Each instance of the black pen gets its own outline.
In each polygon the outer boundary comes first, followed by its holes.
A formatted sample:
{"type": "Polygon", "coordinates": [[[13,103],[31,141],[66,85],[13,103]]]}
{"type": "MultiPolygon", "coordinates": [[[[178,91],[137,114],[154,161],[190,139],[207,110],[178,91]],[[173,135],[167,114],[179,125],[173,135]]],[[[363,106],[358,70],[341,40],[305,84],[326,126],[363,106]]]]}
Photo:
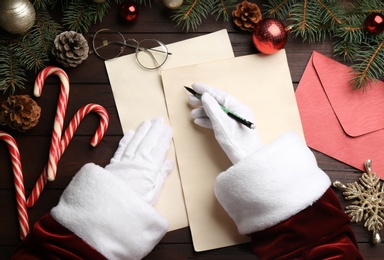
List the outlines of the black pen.
{"type": "MultiPolygon", "coordinates": [[[[254,129],[255,127],[254,123],[251,122],[230,111],[229,109],[221,105],[220,106],[221,108],[228,116],[242,124],[251,129],[254,129]]],[[[186,89],[188,91],[194,96],[199,99],[201,99],[202,95],[202,94],[197,93],[194,89],[190,88],[191,87],[184,86],[186,89]]]]}

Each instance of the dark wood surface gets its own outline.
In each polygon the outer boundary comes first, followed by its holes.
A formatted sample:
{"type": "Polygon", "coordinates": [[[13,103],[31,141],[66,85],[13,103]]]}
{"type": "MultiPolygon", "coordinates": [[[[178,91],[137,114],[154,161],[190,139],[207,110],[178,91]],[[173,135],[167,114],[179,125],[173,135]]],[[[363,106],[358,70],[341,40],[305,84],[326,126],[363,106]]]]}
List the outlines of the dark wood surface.
{"type": "MultiPolygon", "coordinates": [[[[99,118],[92,113],[84,119],[65,153],[59,163],[56,181],[47,184],[39,200],[33,208],[29,209],[30,226],[57,204],[59,198],[63,190],[80,167],[88,162],[94,162],[102,166],[106,165],[117,148],[118,142],[122,135],[122,131],[104,63],[94,55],[90,55],[86,61],[76,68],[66,70],[71,83],[69,102],[66,114],[65,125],[67,125],[72,117],[79,108],[89,103],[98,103],[106,108],[110,117],[109,129],[98,147],[92,148],[89,143],[98,125],[99,118]]],[[[159,3],[155,3],[152,7],[141,7],[138,19],[132,25],[120,24],[117,19],[117,6],[113,5],[107,17],[99,24],[92,26],[91,32],[85,36],[90,40],[90,34],[101,28],[109,28],[123,32],[126,36],[141,39],[150,37],[158,39],[166,43],[170,43],[210,33],[224,28],[228,30],[231,42],[236,56],[251,54],[256,52],[251,40],[251,34],[237,29],[232,22],[215,21],[213,17],[203,20],[203,24],[195,31],[186,33],[177,28],[169,18],[170,12],[159,3]]],[[[48,77],[41,97],[36,99],[42,109],[41,121],[34,129],[22,134],[11,130],[5,127],[0,128],[14,136],[19,146],[24,174],[24,179],[27,197],[31,192],[32,188],[47,161],[53,123],[59,91],[59,82],[57,77],[48,77]]],[[[8,259],[20,241],[15,198],[15,192],[9,153],[4,142],[0,143],[0,259],[8,259]]],[[[194,251],[189,228],[184,228],[167,234],[146,259],[255,259],[249,244],[246,244],[198,253],[194,251]]],[[[332,58],[332,47],[330,39],[320,43],[303,43],[301,39],[296,39],[289,37],[286,48],[293,83],[295,88],[299,82],[312,51],[316,50],[332,58]]],[[[329,175],[332,180],[340,180],[345,183],[357,181],[361,173],[357,170],[320,153],[314,151],[320,167],[329,175]]],[[[384,252],[384,244],[372,245],[371,240],[371,234],[360,224],[353,223],[353,227],[362,253],[366,259],[381,259],[384,252]]],[[[31,72],[25,90],[16,92],[16,94],[26,93],[33,96],[33,84],[36,74],[31,72]]],[[[343,208],[347,205],[338,191],[343,208]]],[[[0,95],[1,101],[6,96],[0,95]]]]}

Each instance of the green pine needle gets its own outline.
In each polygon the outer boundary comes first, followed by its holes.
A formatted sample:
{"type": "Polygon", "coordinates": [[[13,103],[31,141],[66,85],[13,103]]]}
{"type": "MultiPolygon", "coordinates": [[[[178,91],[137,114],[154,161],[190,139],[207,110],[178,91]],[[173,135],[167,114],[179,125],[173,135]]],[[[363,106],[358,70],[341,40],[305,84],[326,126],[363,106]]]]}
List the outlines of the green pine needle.
{"type": "Polygon", "coordinates": [[[383,46],[384,32],[377,36],[371,34],[365,30],[364,25],[365,20],[368,14],[375,12],[384,13],[384,1],[380,0],[354,0],[350,1],[328,0],[270,0],[264,6],[266,9],[264,15],[268,17],[273,17],[283,20],[288,20],[291,27],[290,33],[295,37],[301,37],[304,41],[315,42],[322,41],[329,35],[334,42],[333,47],[334,54],[342,57],[346,60],[354,62],[352,80],[354,89],[364,88],[373,81],[384,77],[384,50],[383,46]]]}
{"type": "MultiPolygon", "coordinates": [[[[75,0],[70,2],[66,11],[63,16],[62,22],[64,26],[69,30],[74,31],[80,33],[87,32],[89,28],[94,22],[94,9],[91,7],[95,4],[90,4],[85,1],[75,0]]],[[[95,5],[99,5],[96,2],[95,5]]],[[[99,4],[102,5],[104,4],[99,4]]]]}
{"type": "Polygon", "coordinates": [[[25,70],[21,65],[20,60],[13,54],[15,54],[13,49],[7,46],[0,46],[0,69],[1,73],[0,82],[0,90],[4,92],[4,93],[8,92],[12,96],[17,88],[24,89],[24,83],[26,79],[26,75],[25,70]]]}
{"type": "Polygon", "coordinates": [[[175,13],[171,17],[171,19],[176,22],[177,26],[181,27],[184,31],[195,30],[202,22],[202,18],[206,18],[210,11],[212,7],[210,1],[198,0],[186,0],[180,8],[177,9],[175,13]]]}
{"type": "Polygon", "coordinates": [[[356,62],[352,67],[356,76],[351,79],[352,82],[354,82],[354,89],[365,88],[369,82],[377,79],[384,75],[384,36],[369,43],[364,43],[360,49],[357,53],[356,62]]]}
{"type": "Polygon", "coordinates": [[[235,8],[237,1],[235,0],[219,0],[221,1],[217,1],[217,4],[213,4],[212,7],[211,14],[216,14],[216,21],[220,19],[222,16],[224,21],[229,21],[229,16],[234,8],[235,8]]]}
{"type": "MultiPolygon", "coordinates": [[[[377,36],[372,35],[364,29],[364,21],[368,14],[375,12],[384,13],[384,0],[352,0],[348,1],[332,0],[267,0],[263,3],[264,17],[272,17],[282,20],[286,20],[291,26],[290,33],[295,37],[301,37],[304,41],[313,42],[322,41],[329,36],[334,40],[333,47],[334,54],[354,62],[352,79],[355,89],[363,88],[371,82],[384,76],[384,50],[383,46],[384,32],[377,36]]],[[[5,92],[14,93],[17,88],[24,88],[25,70],[32,70],[36,71],[44,67],[49,61],[53,41],[58,34],[64,30],[71,30],[81,33],[87,33],[92,25],[101,21],[110,9],[112,1],[120,5],[127,0],[107,0],[103,3],[96,3],[90,0],[31,0],[37,13],[36,22],[32,29],[22,37],[5,33],[0,36],[0,90],[5,92]],[[50,15],[50,11],[54,8],[62,8],[63,18],[60,26],[50,15]]],[[[196,30],[209,15],[215,15],[217,21],[220,17],[226,22],[239,0],[184,0],[183,5],[174,11],[170,18],[184,31],[196,30]]],[[[132,0],[139,5],[152,6],[154,0],[132,0]]]]}
{"type": "Polygon", "coordinates": [[[296,3],[298,1],[286,0],[271,0],[266,3],[265,2],[264,7],[265,7],[264,16],[269,17],[276,18],[282,20],[287,19],[285,18],[289,16],[289,13],[291,9],[292,4],[296,3]]]}
{"type": "Polygon", "coordinates": [[[35,1],[31,1],[31,2],[37,11],[38,10],[42,10],[40,9],[44,10],[48,9],[50,6],[54,6],[58,1],[59,0],[33,0],[35,1]]]}
{"type": "Polygon", "coordinates": [[[228,21],[230,13],[234,7],[237,1],[233,0],[186,0],[171,16],[172,21],[174,21],[178,27],[187,32],[191,30],[195,30],[201,25],[203,21],[208,15],[212,14],[216,14],[216,21],[222,16],[224,21],[228,21]]]}

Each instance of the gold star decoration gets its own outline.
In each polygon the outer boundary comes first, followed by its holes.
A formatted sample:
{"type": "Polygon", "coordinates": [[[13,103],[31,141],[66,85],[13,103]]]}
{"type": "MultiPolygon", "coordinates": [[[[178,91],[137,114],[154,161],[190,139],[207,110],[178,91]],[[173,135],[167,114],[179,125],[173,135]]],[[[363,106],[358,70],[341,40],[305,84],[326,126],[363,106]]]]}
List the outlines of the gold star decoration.
{"type": "Polygon", "coordinates": [[[367,160],[364,165],[366,170],[359,179],[359,182],[349,183],[345,185],[339,181],[333,182],[333,186],[343,191],[343,194],[346,200],[353,200],[350,205],[346,206],[346,214],[350,217],[352,222],[360,222],[364,221],[364,227],[373,232],[372,237],[373,244],[377,244],[381,243],[381,239],[379,231],[383,229],[384,223],[384,185],[380,182],[380,178],[371,170],[372,163],[371,160],[367,160]]]}

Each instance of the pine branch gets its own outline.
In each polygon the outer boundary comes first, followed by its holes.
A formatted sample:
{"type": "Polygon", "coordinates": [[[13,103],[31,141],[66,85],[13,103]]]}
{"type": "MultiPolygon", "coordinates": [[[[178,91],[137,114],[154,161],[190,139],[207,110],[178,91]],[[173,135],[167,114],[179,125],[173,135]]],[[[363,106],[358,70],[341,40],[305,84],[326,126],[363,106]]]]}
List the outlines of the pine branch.
{"type": "Polygon", "coordinates": [[[353,62],[356,58],[356,53],[359,51],[360,47],[359,45],[349,41],[344,40],[343,38],[338,38],[340,39],[335,40],[333,47],[333,53],[337,56],[343,57],[344,61],[353,62]]]}
{"type": "Polygon", "coordinates": [[[62,27],[57,23],[54,21],[50,15],[47,10],[41,10],[40,9],[39,14],[36,18],[35,26],[32,29],[29,33],[39,40],[41,48],[47,53],[50,53],[53,45],[53,42],[56,36],[62,31],[62,27]]]}
{"type": "Polygon", "coordinates": [[[181,27],[183,31],[184,30],[189,31],[190,29],[195,30],[202,22],[202,18],[206,18],[210,11],[212,7],[212,2],[205,0],[186,0],[181,7],[179,7],[171,17],[172,20],[176,22],[177,26],[181,27]]]}
{"type": "Polygon", "coordinates": [[[200,26],[205,18],[209,15],[213,15],[216,14],[216,20],[220,19],[221,16],[225,22],[229,20],[229,15],[237,2],[236,0],[187,0],[176,10],[175,10],[171,16],[172,21],[176,22],[176,25],[187,32],[190,30],[196,30],[198,26],[200,26]]]}
{"type": "MultiPolygon", "coordinates": [[[[321,0],[305,0],[301,1],[297,1],[296,3],[281,5],[281,11],[277,14],[281,19],[283,14],[289,14],[289,19],[292,24],[291,34],[295,37],[301,37],[304,41],[315,42],[324,40],[326,36],[331,34],[335,29],[343,24],[342,18],[344,17],[344,13],[339,1],[321,0]]],[[[272,13],[270,11],[266,13],[272,13]]]]}
{"type": "Polygon", "coordinates": [[[384,1],[380,0],[367,0],[363,1],[359,0],[354,0],[354,6],[357,8],[355,8],[358,13],[361,13],[366,15],[373,12],[383,13],[384,11],[384,1]]]}
{"type": "Polygon", "coordinates": [[[62,21],[63,25],[70,30],[75,31],[80,33],[84,33],[88,32],[89,28],[95,23],[102,20],[102,19],[108,11],[110,7],[109,1],[102,3],[90,3],[83,0],[74,0],[69,3],[67,8],[64,13],[62,21]]]}
{"type": "Polygon", "coordinates": [[[1,45],[0,48],[0,88],[4,93],[8,91],[10,95],[14,94],[16,88],[24,88],[24,83],[26,79],[25,69],[20,66],[20,60],[14,55],[14,51],[9,46],[5,46],[1,45]]]}
{"type": "Polygon", "coordinates": [[[10,46],[13,52],[15,57],[20,61],[20,65],[24,67],[28,70],[35,70],[35,72],[45,67],[45,65],[49,60],[48,53],[44,49],[40,47],[41,45],[40,39],[35,35],[31,34],[27,34],[23,39],[10,46]]]}
{"type": "Polygon", "coordinates": [[[384,75],[384,36],[369,43],[364,43],[358,54],[356,58],[357,64],[352,65],[354,72],[355,76],[351,80],[354,84],[354,89],[358,89],[363,88],[370,85],[371,82],[374,81],[384,75]]]}
{"type": "Polygon", "coordinates": [[[221,18],[222,16],[224,21],[228,21],[229,19],[229,15],[235,7],[237,2],[236,0],[218,0],[216,5],[214,4],[213,4],[211,12],[211,14],[216,14],[216,21],[221,18]]]}
{"type": "Polygon", "coordinates": [[[334,44],[333,48],[334,54],[342,57],[346,60],[355,62],[352,80],[355,89],[363,88],[372,81],[384,76],[383,60],[384,62],[383,51],[384,52],[382,43],[384,36],[376,37],[365,30],[364,26],[364,22],[368,14],[375,12],[384,13],[384,1],[380,0],[353,0],[349,1],[327,0],[269,0],[269,3],[264,5],[266,8],[264,15],[268,17],[273,17],[282,20],[287,19],[291,25],[290,33],[295,37],[301,37],[304,41],[315,42],[324,40],[329,35],[334,40],[334,44]]]}
{"type": "Polygon", "coordinates": [[[326,34],[326,29],[322,23],[321,18],[319,14],[322,10],[315,0],[304,0],[301,2],[299,2],[292,5],[292,9],[290,13],[290,19],[292,23],[292,27],[291,32],[294,37],[301,37],[305,41],[313,42],[320,41],[324,39],[326,34]]]}
{"type": "Polygon", "coordinates": [[[264,16],[269,17],[276,18],[282,20],[286,19],[289,15],[289,11],[291,10],[292,4],[296,3],[298,1],[288,0],[269,0],[265,5],[264,3],[265,9],[264,16]]]}
{"type": "Polygon", "coordinates": [[[345,16],[345,12],[342,6],[340,1],[332,2],[334,1],[326,0],[318,0],[315,2],[317,2],[321,11],[318,15],[321,17],[321,24],[323,25],[327,25],[327,28],[328,32],[332,32],[336,30],[338,26],[342,25],[344,23],[343,19],[345,16]]]}
{"type": "Polygon", "coordinates": [[[36,0],[32,1],[32,3],[35,9],[38,10],[42,9],[46,10],[47,9],[51,6],[53,6],[59,1],[57,0],[36,0]]]}
{"type": "MultiPolygon", "coordinates": [[[[107,1],[106,2],[98,4],[94,4],[90,6],[91,11],[92,9],[91,14],[92,12],[94,17],[93,21],[93,24],[95,24],[98,22],[102,22],[103,19],[105,15],[106,15],[110,8],[110,3],[111,2],[107,1]]],[[[89,27],[88,29],[85,31],[88,31],[89,27]]]]}

